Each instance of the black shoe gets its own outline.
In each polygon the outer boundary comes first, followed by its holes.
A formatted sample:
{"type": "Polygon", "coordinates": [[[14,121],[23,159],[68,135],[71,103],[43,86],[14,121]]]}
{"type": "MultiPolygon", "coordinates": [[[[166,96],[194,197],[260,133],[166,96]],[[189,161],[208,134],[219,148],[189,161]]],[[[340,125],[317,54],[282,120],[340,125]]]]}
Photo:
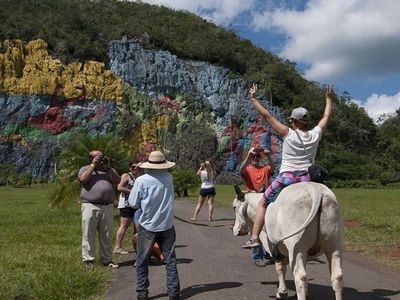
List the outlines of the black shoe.
{"type": "Polygon", "coordinates": [[[169,296],[169,300],[179,300],[180,299],[180,295],[179,294],[174,296],[169,296]]]}
{"type": "Polygon", "coordinates": [[[137,300],[148,300],[149,299],[147,295],[145,296],[137,296],[137,300]]]}
{"type": "Polygon", "coordinates": [[[93,260],[89,260],[87,261],[83,261],[83,262],[85,266],[85,267],[90,268],[94,267],[95,262],[93,260]]]}

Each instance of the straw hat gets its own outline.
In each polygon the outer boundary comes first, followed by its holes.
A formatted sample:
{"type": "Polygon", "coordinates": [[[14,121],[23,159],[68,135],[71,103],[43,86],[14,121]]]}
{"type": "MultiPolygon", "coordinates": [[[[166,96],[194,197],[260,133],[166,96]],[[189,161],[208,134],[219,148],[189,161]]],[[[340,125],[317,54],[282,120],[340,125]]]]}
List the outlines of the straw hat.
{"type": "Polygon", "coordinates": [[[171,162],[166,160],[164,155],[162,152],[158,151],[152,151],[149,156],[148,161],[143,163],[139,165],[140,168],[149,169],[157,169],[155,170],[162,169],[168,169],[174,166],[176,162],[171,162]]]}

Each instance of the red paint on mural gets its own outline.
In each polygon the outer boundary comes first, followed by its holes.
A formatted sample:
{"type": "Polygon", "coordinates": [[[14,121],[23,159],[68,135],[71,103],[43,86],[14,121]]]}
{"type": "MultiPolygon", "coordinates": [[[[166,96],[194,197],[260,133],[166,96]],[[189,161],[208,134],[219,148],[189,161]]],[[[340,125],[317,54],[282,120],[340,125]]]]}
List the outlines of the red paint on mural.
{"type": "Polygon", "coordinates": [[[179,113],[182,109],[179,103],[175,100],[168,96],[164,96],[157,100],[156,102],[159,106],[164,108],[167,109],[172,109],[179,113]]]}
{"type": "Polygon", "coordinates": [[[27,119],[27,123],[34,126],[49,132],[53,134],[58,134],[63,132],[74,126],[74,122],[66,117],[64,116],[64,112],[63,108],[69,104],[78,101],[84,100],[86,97],[86,89],[84,85],[77,86],[76,89],[81,90],[81,95],[77,97],[72,98],[64,99],[60,102],[57,96],[58,92],[63,90],[63,86],[61,84],[57,84],[53,93],[51,97],[50,105],[46,112],[37,116],[33,116],[27,119]]]}

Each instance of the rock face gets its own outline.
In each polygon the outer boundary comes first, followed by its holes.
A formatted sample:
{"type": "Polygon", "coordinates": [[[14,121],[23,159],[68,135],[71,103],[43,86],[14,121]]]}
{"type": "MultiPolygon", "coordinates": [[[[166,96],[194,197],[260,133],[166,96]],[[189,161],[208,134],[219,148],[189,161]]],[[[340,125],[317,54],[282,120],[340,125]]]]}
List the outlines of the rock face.
{"type": "Polygon", "coordinates": [[[56,165],[56,160],[57,144],[55,140],[47,139],[38,139],[34,140],[30,140],[28,146],[11,141],[0,141],[0,164],[12,164],[18,173],[31,173],[36,180],[41,178],[48,179],[52,177],[55,171],[56,165]]]}
{"type": "MultiPolygon", "coordinates": [[[[191,95],[210,106],[217,116],[217,124],[220,134],[230,122],[230,118],[234,116],[255,122],[257,114],[249,101],[249,84],[244,80],[231,78],[229,69],[212,65],[208,63],[179,58],[166,51],[157,51],[145,50],[138,41],[124,39],[120,41],[112,41],[109,46],[110,69],[117,75],[143,93],[150,95],[154,99],[170,95],[174,96],[181,93],[185,93],[191,95]]],[[[270,107],[277,117],[281,119],[282,115],[277,107],[270,107]]]]}
{"type": "Polygon", "coordinates": [[[117,111],[116,103],[105,101],[82,101],[79,103],[69,104],[64,107],[50,107],[51,97],[46,95],[8,95],[0,94],[0,130],[4,130],[7,126],[16,125],[28,125],[48,132],[51,134],[56,134],[64,132],[73,127],[82,127],[88,129],[90,132],[104,134],[110,132],[114,126],[114,122],[117,111]],[[55,114],[54,119],[51,119],[49,110],[57,108],[57,111],[51,111],[55,114]]]}
{"type": "MultiPolygon", "coordinates": [[[[124,39],[110,42],[109,47],[110,70],[103,63],[90,61],[65,65],[50,56],[47,51],[47,44],[42,40],[32,41],[26,44],[17,40],[0,42],[0,163],[13,163],[19,172],[31,172],[34,178],[51,177],[54,172],[56,164],[57,139],[52,137],[78,127],[87,129],[91,132],[103,134],[115,130],[121,106],[128,97],[125,93],[124,81],[141,94],[153,100],[161,109],[174,110],[178,115],[182,112],[179,103],[174,100],[177,95],[188,95],[212,110],[216,122],[211,126],[216,129],[219,143],[220,158],[223,162],[225,171],[236,172],[242,159],[242,151],[246,151],[255,143],[272,150],[277,158],[279,154],[280,141],[271,136],[268,128],[258,128],[257,134],[252,129],[256,121],[257,114],[249,102],[249,83],[239,78],[233,78],[228,69],[212,65],[208,63],[179,58],[166,51],[152,51],[144,49],[138,41],[124,39]],[[17,125],[44,133],[48,138],[25,137],[23,142],[9,139],[10,129],[17,125]]],[[[132,145],[156,147],[159,139],[159,132],[165,132],[170,125],[170,116],[161,112],[156,118],[143,120],[126,140],[132,145]]],[[[283,115],[277,107],[269,106],[276,118],[282,119],[283,115]]],[[[139,111],[144,109],[138,106],[129,108],[139,111]]],[[[268,106],[267,100],[260,99],[263,104],[268,106]]]]}

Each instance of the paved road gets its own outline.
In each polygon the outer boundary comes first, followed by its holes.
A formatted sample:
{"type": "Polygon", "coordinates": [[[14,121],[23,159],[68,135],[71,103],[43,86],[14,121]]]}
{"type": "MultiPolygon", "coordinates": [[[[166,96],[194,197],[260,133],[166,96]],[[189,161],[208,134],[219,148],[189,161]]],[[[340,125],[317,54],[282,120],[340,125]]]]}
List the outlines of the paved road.
{"type": "MultiPolygon", "coordinates": [[[[192,214],[195,204],[182,201],[177,201],[175,205],[175,225],[177,233],[177,248],[178,266],[181,283],[181,294],[183,299],[269,299],[274,298],[276,292],[277,278],[274,265],[263,268],[254,266],[251,259],[251,250],[241,249],[241,245],[248,237],[234,237],[230,228],[234,221],[234,215],[232,209],[216,209],[214,222],[206,222],[206,207],[200,212],[200,221],[194,223],[187,221],[192,214]]],[[[343,292],[344,299],[359,300],[371,300],[400,299],[400,274],[368,262],[366,259],[351,253],[345,253],[343,263],[345,286],[343,292]]],[[[119,257],[120,269],[115,272],[114,280],[106,295],[107,299],[119,300],[130,299],[136,299],[135,286],[135,274],[133,265],[135,253],[119,257]]],[[[318,260],[309,262],[307,266],[307,272],[309,280],[309,299],[335,299],[330,284],[328,265],[323,257],[318,260]]],[[[150,284],[149,293],[150,299],[167,299],[164,266],[150,266],[150,284]]],[[[295,299],[295,288],[292,274],[288,269],[287,282],[289,293],[289,299],[295,299]]]]}

